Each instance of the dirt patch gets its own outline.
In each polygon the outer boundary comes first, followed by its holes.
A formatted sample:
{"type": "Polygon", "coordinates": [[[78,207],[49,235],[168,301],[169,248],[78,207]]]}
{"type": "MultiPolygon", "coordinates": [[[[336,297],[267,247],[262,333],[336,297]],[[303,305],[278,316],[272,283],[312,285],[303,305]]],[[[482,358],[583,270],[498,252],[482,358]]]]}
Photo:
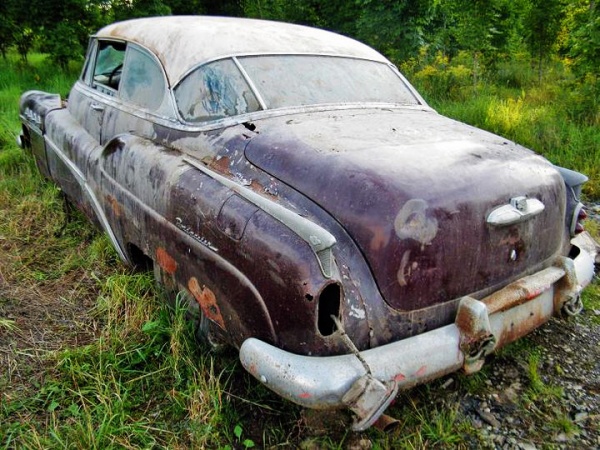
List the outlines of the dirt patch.
{"type": "Polygon", "coordinates": [[[0,260],[0,317],[4,322],[4,326],[0,325],[0,365],[4,370],[0,371],[0,401],[13,397],[13,392],[34,389],[41,384],[47,371],[47,357],[50,352],[84,345],[92,341],[98,336],[100,322],[91,314],[96,302],[96,281],[84,269],[73,269],[59,278],[41,280],[23,279],[19,273],[10,273],[14,268],[19,266],[16,261],[21,253],[17,251],[16,245],[10,245],[5,241],[2,247],[6,252],[0,260]]]}

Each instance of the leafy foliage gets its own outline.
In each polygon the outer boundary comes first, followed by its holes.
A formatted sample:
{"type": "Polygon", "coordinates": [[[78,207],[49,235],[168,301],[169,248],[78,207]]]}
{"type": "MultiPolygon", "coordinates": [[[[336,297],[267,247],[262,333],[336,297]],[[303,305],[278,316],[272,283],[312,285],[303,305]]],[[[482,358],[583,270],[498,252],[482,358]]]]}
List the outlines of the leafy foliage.
{"type": "Polygon", "coordinates": [[[403,59],[416,52],[426,43],[425,33],[426,27],[433,18],[433,4],[431,0],[404,1],[380,0],[358,0],[361,12],[357,19],[357,36],[364,41],[386,53],[394,59],[403,59]]]}
{"type": "Polygon", "coordinates": [[[524,22],[528,31],[525,41],[532,54],[537,58],[538,64],[538,74],[540,83],[542,76],[542,66],[544,59],[548,56],[558,37],[560,31],[561,23],[565,15],[563,1],[561,0],[530,0],[530,4],[527,13],[524,18],[524,22]]]}
{"type": "Polygon", "coordinates": [[[262,19],[279,20],[324,28],[355,37],[377,48],[398,64],[417,56],[423,48],[430,55],[440,55],[451,60],[466,52],[470,55],[468,68],[473,86],[483,77],[512,55],[526,55],[537,67],[540,81],[548,62],[557,57],[569,57],[569,63],[578,77],[597,93],[597,67],[600,60],[600,19],[597,2],[592,0],[399,0],[362,0],[321,2],[317,0],[190,0],[32,0],[28,2],[5,0],[0,6],[3,21],[0,25],[0,54],[5,55],[9,48],[15,47],[24,61],[33,48],[49,53],[54,62],[64,67],[71,60],[82,59],[88,36],[102,26],[115,21],[138,17],[174,14],[240,15],[262,19]]]}

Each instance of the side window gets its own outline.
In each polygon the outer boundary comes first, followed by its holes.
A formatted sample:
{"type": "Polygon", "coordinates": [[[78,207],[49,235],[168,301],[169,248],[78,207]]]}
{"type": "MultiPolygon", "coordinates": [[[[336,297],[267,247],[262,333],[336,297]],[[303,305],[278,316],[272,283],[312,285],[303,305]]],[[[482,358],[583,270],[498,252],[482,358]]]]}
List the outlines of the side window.
{"type": "Polygon", "coordinates": [[[260,105],[235,63],[230,58],[213,62],[200,67],[189,74],[175,89],[175,97],[180,114],[187,122],[199,122],[223,118],[260,110],[260,105]]]}
{"type": "Polygon", "coordinates": [[[129,46],[123,76],[120,83],[120,95],[122,99],[151,110],[158,110],[163,102],[166,91],[166,85],[163,73],[159,65],[151,56],[144,52],[133,46],[129,46]]]}
{"type": "Polygon", "coordinates": [[[117,42],[101,41],[98,46],[96,61],[94,71],[92,87],[93,87],[107,94],[115,96],[119,87],[125,54],[126,44],[117,42]]]}

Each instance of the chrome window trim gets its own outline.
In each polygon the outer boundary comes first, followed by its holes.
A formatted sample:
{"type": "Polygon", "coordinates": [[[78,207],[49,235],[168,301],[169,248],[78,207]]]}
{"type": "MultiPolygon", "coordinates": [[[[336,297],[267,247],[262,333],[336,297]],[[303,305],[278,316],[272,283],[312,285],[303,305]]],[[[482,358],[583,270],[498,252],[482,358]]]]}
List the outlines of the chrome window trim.
{"type": "Polygon", "coordinates": [[[243,77],[247,83],[254,94],[260,105],[262,110],[267,110],[268,107],[260,92],[257,88],[254,82],[250,77],[245,69],[238,60],[236,56],[231,58],[240,71],[243,77]]]}
{"type": "MultiPolygon", "coordinates": [[[[328,53],[314,53],[310,52],[302,53],[278,53],[255,53],[233,54],[210,59],[202,62],[193,66],[185,72],[173,86],[171,90],[173,97],[176,89],[189,74],[201,67],[217,61],[228,59],[232,59],[241,71],[244,78],[248,83],[252,91],[255,95],[264,111],[280,111],[295,110],[298,108],[307,108],[337,105],[347,105],[343,103],[306,105],[281,108],[269,109],[260,92],[243,67],[243,63],[237,59],[240,58],[258,56],[306,56],[329,57],[341,58],[373,62],[374,63],[387,65],[400,80],[410,94],[414,97],[418,104],[416,105],[401,105],[404,107],[417,107],[431,109],[425,101],[408,81],[398,70],[396,66],[389,62],[374,59],[342,54],[328,53]]],[[[174,98],[177,118],[183,125],[193,127],[193,131],[205,127],[185,120],[181,115],[176,105],[176,101],[174,98]]],[[[252,114],[256,114],[257,112],[250,113],[204,122],[202,123],[207,125],[228,120],[233,118],[242,117],[252,114]]],[[[370,103],[368,104],[399,105],[394,103],[370,103]]],[[[214,129],[221,128],[220,126],[215,126],[207,129],[214,129]]],[[[248,120],[242,120],[238,123],[246,122],[248,120]]],[[[350,104],[357,104],[355,101],[350,104]]]]}

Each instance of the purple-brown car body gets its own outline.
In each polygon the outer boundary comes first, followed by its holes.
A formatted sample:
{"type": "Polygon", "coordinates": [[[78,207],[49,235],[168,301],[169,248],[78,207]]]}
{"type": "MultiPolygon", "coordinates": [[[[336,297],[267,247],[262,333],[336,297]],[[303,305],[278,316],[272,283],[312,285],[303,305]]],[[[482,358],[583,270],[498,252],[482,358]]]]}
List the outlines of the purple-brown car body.
{"type": "Polygon", "coordinates": [[[505,139],[439,115],[433,111],[387,59],[363,44],[325,31],[281,23],[231,18],[171,17],[127,21],[105,27],[92,37],[83,73],[64,102],[58,95],[31,91],[21,97],[22,146],[31,149],[41,173],[57,183],[69,199],[106,232],[123,261],[152,266],[159,281],[183,291],[202,318],[202,333],[239,348],[243,365],[262,382],[289,400],[311,408],[349,407],[357,414],[356,429],[365,429],[377,419],[397,391],[462,368],[476,371],[488,353],[536,328],[561,310],[576,312],[580,307],[579,293],[592,280],[597,246],[580,228],[583,175],[554,166],[537,154],[505,139]]]}

